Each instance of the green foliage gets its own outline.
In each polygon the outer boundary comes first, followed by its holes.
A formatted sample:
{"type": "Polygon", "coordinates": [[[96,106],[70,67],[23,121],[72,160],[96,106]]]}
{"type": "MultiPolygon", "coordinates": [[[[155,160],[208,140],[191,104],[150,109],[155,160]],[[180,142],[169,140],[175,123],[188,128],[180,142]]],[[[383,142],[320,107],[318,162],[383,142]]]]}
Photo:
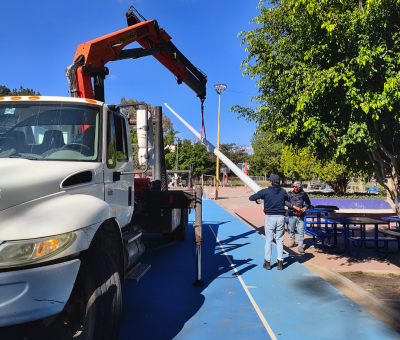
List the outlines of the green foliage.
{"type": "Polygon", "coordinates": [[[282,153],[282,159],[281,157],[285,177],[292,179],[300,180],[301,179],[306,180],[310,180],[315,177],[318,177],[315,166],[316,164],[316,156],[307,149],[300,151],[290,146],[286,146],[282,153]]]}
{"type": "Polygon", "coordinates": [[[332,160],[329,161],[325,160],[321,160],[313,153],[308,149],[299,150],[292,147],[285,147],[282,156],[282,161],[285,176],[289,178],[296,179],[310,180],[313,178],[318,178],[332,186],[335,193],[340,196],[345,194],[348,182],[349,175],[349,171],[347,167],[332,160]]]}
{"type": "MultiPolygon", "coordinates": [[[[226,157],[232,161],[235,165],[239,163],[249,162],[249,156],[246,146],[238,145],[234,143],[223,143],[219,145],[219,149],[226,157]]],[[[213,165],[210,170],[211,174],[216,174],[216,158],[217,158],[213,152],[210,152],[207,156],[209,160],[213,165]]],[[[219,168],[221,169],[227,166],[220,159],[220,164],[219,168]]]]}
{"type": "Polygon", "coordinates": [[[112,169],[116,167],[117,159],[117,154],[115,148],[115,143],[111,142],[110,142],[107,148],[107,167],[112,169]]]}
{"type": "Polygon", "coordinates": [[[219,150],[228,158],[235,164],[247,162],[249,161],[249,156],[246,150],[246,146],[241,145],[237,145],[234,143],[223,143],[219,145],[219,150]]]}
{"type": "Polygon", "coordinates": [[[386,188],[391,206],[400,216],[400,210],[394,199],[400,198],[400,170],[399,164],[400,150],[400,0],[337,0],[333,1],[319,0],[270,0],[268,8],[262,0],[260,6],[261,14],[252,21],[259,26],[248,32],[240,32],[249,57],[243,62],[244,74],[256,80],[259,93],[254,99],[260,104],[256,110],[236,106],[232,108],[239,115],[255,121],[261,126],[276,132],[286,145],[310,148],[320,159],[335,160],[353,171],[369,171],[373,165],[378,182],[386,188]]]}
{"type": "Polygon", "coordinates": [[[253,150],[253,154],[249,156],[249,162],[251,165],[250,171],[251,175],[267,175],[272,173],[277,174],[282,176],[284,172],[283,169],[281,159],[283,149],[283,145],[276,137],[273,133],[269,131],[264,131],[262,130],[255,133],[252,138],[251,142],[253,150]]]}
{"type": "MultiPolygon", "coordinates": [[[[178,140],[177,145],[174,152],[166,154],[167,169],[176,169],[176,159],[178,153],[178,168],[181,170],[186,170],[189,168],[189,164],[193,164],[194,168],[193,176],[197,177],[203,174],[216,175],[216,157],[213,153],[208,151],[205,145],[198,141],[193,143],[189,139],[182,140],[178,140]]],[[[245,146],[238,146],[233,143],[228,144],[220,144],[220,151],[228,157],[235,164],[248,161],[249,157],[245,146]]],[[[226,166],[221,161],[220,160],[220,169],[226,166]]]]}
{"type": "Polygon", "coordinates": [[[367,199],[371,200],[376,199],[384,199],[386,195],[377,194],[379,195],[364,193],[347,193],[343,195],[336,195],[335,193],[331,192],[327,193],[321,192],[311,192],[307,193],[310,198],[325,198],[336,199],[334,198],[343,199],[367,199]]]}
{"type": "Polygon", "coordinates": [[[3,85],[0,85],[0,96],[26,96],[30,95],[35,96],[41,96],[41,94],[40,93],[35,91],[33,89],[23,88],[21,85],[19,89],[13,88],[15,89],[11,90],[7,87],[3,85]]]}
{"type": "Polygon", "coordinates": [[[182,140],[178,140],[177,146],[175,146],[175,151],[168,154],[166,154],[166,161],[168,169],[176,169],[176,161],[178,157],[178,170],[189,170],[189,164],[193,164],[193,176],[197,177],[198,176],[209,173],[215,166],[212,162],[208,156],[208,152],[206,146],[198,142],[192,144],[191,140],[186,139],[182,140]]]}
{"type": "Polygon", "coordinates": [[[318,178],[332,186],[332,188],[336,194],[340,196],[345,194],[346,190],[349,180],[349,170],[345,165],[337,163],[334,159],[329,161],[321,161],[317,162],[315,167],[316,173],[318,178]]]}

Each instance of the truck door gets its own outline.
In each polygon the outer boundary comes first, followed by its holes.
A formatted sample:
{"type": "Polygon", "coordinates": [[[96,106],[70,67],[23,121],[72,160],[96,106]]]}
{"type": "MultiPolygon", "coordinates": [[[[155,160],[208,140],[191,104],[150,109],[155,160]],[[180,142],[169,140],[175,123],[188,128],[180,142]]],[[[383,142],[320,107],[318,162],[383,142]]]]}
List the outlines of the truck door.
{"type": "Polygon", "coordinates": [[[130,145],[130,139],[128,144],[126,119],[121,115],[114,112],[108,111],[106,120],[105,133],[106,138],[105,143],[105,162],[104,173],[105,195],[105,201],[110,204],[117,216],[117,220],[121,228],[130,222],[133,210],[133,196],[132,192],[133,184],[133,175],[121,175],[119,180],[114,180],[114,172],[122,172],[133,171],[133,165],[131,152],[128,152],[128,145],[130,145]]]}

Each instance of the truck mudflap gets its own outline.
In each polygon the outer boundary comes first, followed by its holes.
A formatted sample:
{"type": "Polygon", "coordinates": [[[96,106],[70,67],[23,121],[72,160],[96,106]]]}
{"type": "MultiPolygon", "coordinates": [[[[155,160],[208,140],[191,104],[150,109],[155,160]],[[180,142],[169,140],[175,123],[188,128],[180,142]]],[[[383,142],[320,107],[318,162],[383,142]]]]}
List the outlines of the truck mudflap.
{"type": "Polygon", "coordinates": [[[41,267],[0,273],[0,327],[23,323],[36,320],[50,316],[61,312],[68,300],[75,282],[80,265],[80,259],[75,259],[70,261],[41,267]]]}

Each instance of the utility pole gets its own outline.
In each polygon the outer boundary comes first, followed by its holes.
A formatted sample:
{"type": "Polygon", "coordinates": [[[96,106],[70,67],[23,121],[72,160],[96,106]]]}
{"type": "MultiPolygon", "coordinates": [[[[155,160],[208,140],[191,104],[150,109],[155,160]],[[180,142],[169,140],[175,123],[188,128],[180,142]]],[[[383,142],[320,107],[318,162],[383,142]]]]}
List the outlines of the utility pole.
{"type": "MultiPolygon", "coordinates": [[[[176,170],[178,170],[179,151],[179,138],[177,138],[176,151],[176,170]]],[[[175,187],[178,187],[178,175],[176,172],[174,175],[175,187]]]]}
{"type": "Polygon", "coordinates": [[[179,138],[177,138],[176,151],[177,152],[176,159],[176,170],[178,170],[178,161],[179,157],[178,159],[179,155],[178,153],[179,149],[178,151],[179,147],[179,138]]]}
{"type": "MultiPolygon", "coordinates": [[[[221,91],[222,89],[225,90],[227,89],[227,86],[223,84],[217,84],[213,86],[216,88],[216,91],[219,96],[218,116],[218,124],[217,143],[217,150],[219,150],[219,144],[220,132],[219,134],[220,126],[220,113],[221,95],[221,91]]],[[[216,165],[216,186],[215,199],[218,199],[219,176],[219,159],[217,156],[216,165]]]]}

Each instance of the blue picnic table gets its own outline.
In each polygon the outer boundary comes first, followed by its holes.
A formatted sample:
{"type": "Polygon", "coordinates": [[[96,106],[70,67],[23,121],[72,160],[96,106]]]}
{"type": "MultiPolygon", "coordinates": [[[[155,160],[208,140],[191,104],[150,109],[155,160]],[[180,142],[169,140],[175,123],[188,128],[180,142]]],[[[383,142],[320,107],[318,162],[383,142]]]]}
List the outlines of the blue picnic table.
{"type": "Polygon", "coordinates": [[[379,187],[375,186],[370,186],[367,190],[366,188],[366,193],[369,193],[378,194],[379,190],[379,187]]]}
{"type": "Polygon", "coordinates": [[[327,239],[329,247],[337,247],[337,232],[328,225],[331,225],[331,221],[329,218],[329,213],[335,212],[338,208],[337,207],[319,206],[310,209],[307,209],[304,217],[305,227],[305,231],[308,235],[313,237],[313,243],[314,247],[318,247],[316,240],[317,238],[321,240],[321,248],[325,253],[325,239],[327,239]],[[333,236],[333,243],[331,243],[331,239],[333,236]]]}
{"type": "Polygon", "coordinates": [[[395,242],[399,243],[399,239],[386,235],[383,237],[379,237],[379,231],[384,234],[384,230],[380,230],[378,226],[388,226],[388,222],[384,220],[373,219],[368,217],[342,217],[340,218],[335,218],[332,220],[336,225],[341,224],[344,229],[344,247],[350,255],[357,257],[359,256],[360,247],[371,248],[375,249],[376,254],[381,255],[379,256],[387,257],[389,253],[389,242],[395,242]],[[350,226],[352,225],[356,226],[356,228],[360,230],[360,236],[349,236],[350,226]],[[366,225],[374,225],[374,236],[369,238],[366,234],[366,225]],[[351,242],[356,246],[356,253],[351,252],[351,242]],[[373,242],[373,247],[368,246],[366,242],[373,242]],[[380,242],[384,244],[382,247],[378,247],[380,242]],[[379,251],[383,248],[384,252],[379,251]]]}
{"type": "Polygon", "coordinates": [[[396,229],[399,229],[399,225],[400,219],[397,215],[393,216],[383,217],[381,219],[389,222],[389,230],[390,228],[390,222],[395,222],[396,226],[396,229]]]}
{"type": "MultiPolygon", "coordinates": [[[[313,237],[313,243],[314,247],[319,247],[317,244],[316,239],[321,239],[321,249],[325,252],[325,239],[327,239],[330,247],[337,247],[337,232],[333,229],[336,227],[329,227],[332,223],[328,216],[329,212],[330,213],[334,212],[339,209],[335,206],[318,206],[306,210],[304,216],[304,230],[306,234],[313,237]],[[333,237],[334,240],[332,245],[330,239],[333,237]]],[[[286,217],[287,231],[289,231],[289,219],[286,217]]]]}

